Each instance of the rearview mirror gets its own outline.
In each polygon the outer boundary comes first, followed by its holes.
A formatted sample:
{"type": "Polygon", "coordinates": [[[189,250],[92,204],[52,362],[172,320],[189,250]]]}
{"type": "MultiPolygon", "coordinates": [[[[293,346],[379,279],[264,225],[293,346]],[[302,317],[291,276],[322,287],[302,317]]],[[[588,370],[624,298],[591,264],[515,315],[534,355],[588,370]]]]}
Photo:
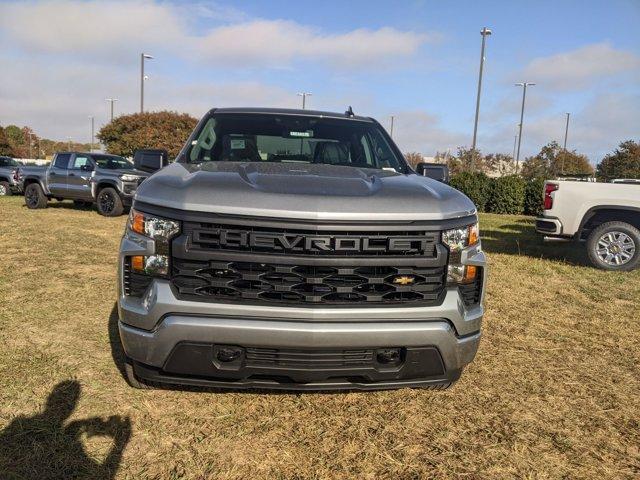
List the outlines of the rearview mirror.
{"type": "Polygon", "coordinates": [[[83,165],[79,168],[83,171],[90,172],[94,170],[94,169],[93,165],[89,164],[84,164],[86,165],[83,165]]]}
{"type": "Polygon", "coordinates": [[[449,185],[450,179],[449,170],[447,165],[434,163],[421,162],[417,164],[416,168],[416,172],[420,175],[428,177],[449,185]]]}

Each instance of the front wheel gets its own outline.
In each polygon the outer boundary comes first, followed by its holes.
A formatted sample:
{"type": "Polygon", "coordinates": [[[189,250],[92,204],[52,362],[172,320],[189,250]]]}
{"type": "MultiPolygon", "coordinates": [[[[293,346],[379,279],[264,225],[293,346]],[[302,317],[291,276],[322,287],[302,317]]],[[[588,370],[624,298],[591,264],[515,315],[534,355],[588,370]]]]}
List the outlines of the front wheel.
{"type": "Polygon", "coordinates": [[[31,183],[26,187],[24,197],[25,195],[25,203],[29,209],[39,209],[47,207],[47,198],[43,191],[41,187],[38,183],[31,183]]]}
{"type": "Polygon", "coordinates": [[[110,187],[101,189],[98,194],[97,201],[97,207],[98,211],[101,215],[111,217],[120,216],[123,212],[124,207],[121,199],[117,191],[110,187]]]}
{"type": "Polygon", "coordinates": [[[5,181],[0,181],[0,196],[9,196],[12,194],[9,183],[5,181]]]}
{"type": "Polygon", "coordinates": [[[594,229],[590,234],[587,240],[587,249],[589,258],[591,262],[595,267],[606,270],[610,270],[629,271],[637,268],[640,262],[640,231],[632,225],[625,222],[617,221],[611,221],[603,224],[594,229]]]}

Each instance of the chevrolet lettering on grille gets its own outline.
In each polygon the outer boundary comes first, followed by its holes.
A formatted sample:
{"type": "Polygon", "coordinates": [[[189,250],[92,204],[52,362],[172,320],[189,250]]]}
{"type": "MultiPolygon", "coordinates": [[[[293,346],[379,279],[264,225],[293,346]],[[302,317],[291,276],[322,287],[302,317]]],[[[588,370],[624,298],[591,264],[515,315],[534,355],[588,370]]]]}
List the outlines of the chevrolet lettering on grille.
{"type": "Polygon", "coordinates": [[[205,231],[193,231],[193,243],[197,244],[204,243],[230,249],[260,249],[285,252],[358,252],[363,253],[372,252],[420,253],[426,251],[432,240],[424,235],[408,236],[360,235],[317,235],[259,232],[228,229],[213,229],[205,231]]]}

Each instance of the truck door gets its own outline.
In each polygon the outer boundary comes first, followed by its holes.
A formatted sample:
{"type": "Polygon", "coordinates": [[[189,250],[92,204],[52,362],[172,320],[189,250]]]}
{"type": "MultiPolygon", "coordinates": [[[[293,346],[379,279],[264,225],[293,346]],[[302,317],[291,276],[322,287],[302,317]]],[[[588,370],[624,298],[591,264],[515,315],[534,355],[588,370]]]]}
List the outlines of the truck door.
{"type": "Polygon", "coordinates": [[[66,197],[67,193],[67,176],[69,164],[71,157],[71,153],[62,153],[56,155],[56,158],[47,171],[47,186],[52,196],[66,197]]]}
{"type": "Polygon", "coordinates": [[[68,195],[70,198],[90,201],[92,200],[91,187],[91,178],[95,167],[93,162],[88,155],[80,154],[75,154],[72,159],[68,173],[67,181],[68,187],[68,195]]]}

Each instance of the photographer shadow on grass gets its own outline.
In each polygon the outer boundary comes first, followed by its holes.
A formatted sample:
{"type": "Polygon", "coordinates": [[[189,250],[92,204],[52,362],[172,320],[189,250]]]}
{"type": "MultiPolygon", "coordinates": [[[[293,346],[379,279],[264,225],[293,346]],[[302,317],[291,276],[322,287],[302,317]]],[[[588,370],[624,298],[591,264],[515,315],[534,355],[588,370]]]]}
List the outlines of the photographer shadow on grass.
{"type": "Polygon", "coordinates": [[[0,478],[15,479],[68,479],[73,478],[110,479],[114,478],[119,466],[124,449],[131,435],[131,423],[129,418],[113,416],[106,419],[96,417],[67,422],[77,405],[81,391],[81,385],[76,381],[67,380],[57,384],[49,396],[43,411],[30,417],[22,416],[15,418],[0,434],[0,478]],[[102,462],[90,457],[85,450],[82,440],[82,436],[91,437],[99,436],[111,439],[111,445],[102,462]]]}

